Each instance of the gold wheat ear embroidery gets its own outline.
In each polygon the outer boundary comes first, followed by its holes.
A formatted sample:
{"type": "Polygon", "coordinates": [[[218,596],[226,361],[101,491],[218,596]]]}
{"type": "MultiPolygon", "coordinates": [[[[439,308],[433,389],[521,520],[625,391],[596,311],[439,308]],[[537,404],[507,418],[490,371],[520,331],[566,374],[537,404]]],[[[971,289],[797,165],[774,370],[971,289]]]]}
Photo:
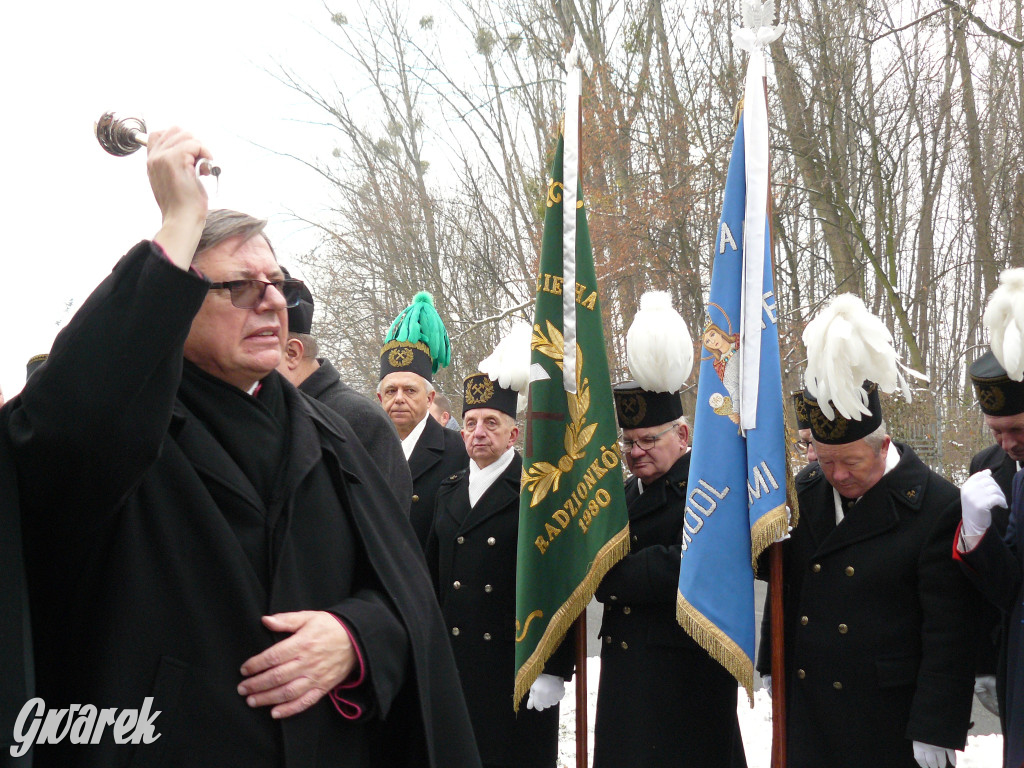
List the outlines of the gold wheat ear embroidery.
{"type": "MultiPolygon", "coordinates": [[[[598,427],[597,423],[586,425],[586,417],[591,401],[588,379],[582,376],[584,363],[582,348],[577,343],[576,394],[566,392],[568,410],[571,423],[566,425],[563,442],[565,452],[555,464],[542,461],[534,463],[522,473],[522,487],[531,493],[530,508],[535,507],[552,491],[558,491],[560,478],[572,470],[574,463],[584,457],[586,449],[598,427]]],[[[564,341],[562,333],[548,321],[546,336],[539,325],[535,325],[531,344],[531,348],[555,361],[559,368],[563,367],[564,341]]]]}
{"type": "Polygon", "coordinates": [[[520,635],[520,622],[516,619],[516,642],[522,642],[528,633],[529,626],[532,621],[537,618],[543,618],[543,612],[540,610],[536,610],[528,615],[520,635]]]}

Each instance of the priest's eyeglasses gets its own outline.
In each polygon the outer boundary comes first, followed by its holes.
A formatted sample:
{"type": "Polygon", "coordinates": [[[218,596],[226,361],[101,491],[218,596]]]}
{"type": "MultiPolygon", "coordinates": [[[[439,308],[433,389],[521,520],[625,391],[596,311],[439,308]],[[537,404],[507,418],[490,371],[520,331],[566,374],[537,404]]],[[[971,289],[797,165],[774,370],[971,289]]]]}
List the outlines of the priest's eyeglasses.
{"type": "Polygon", "coordinates": [[[253,309],[263,300],[267,287],[272,286],[282,294],[288,308],[295,307],[300,304],[303,281],[296,279],[282,279],[271,281],[266,281],[255,279],[242,279],[229,281],[210,283],[210,289],[225,289],[230,291],[230,301],[234,307],[242,309],[253,309]]]}
{"type": "Polygon", "coordinates": [[[659,438],[669,432],[678,425],[672,424],[665,429],[652,435],[645,435],[640,437],[635,441],[624,438],[620,438],[619,442],[623,453],[627,453],[631,451],[634,446],[637,446],[642,450],[646,452],[654,448],[659,438]]]}

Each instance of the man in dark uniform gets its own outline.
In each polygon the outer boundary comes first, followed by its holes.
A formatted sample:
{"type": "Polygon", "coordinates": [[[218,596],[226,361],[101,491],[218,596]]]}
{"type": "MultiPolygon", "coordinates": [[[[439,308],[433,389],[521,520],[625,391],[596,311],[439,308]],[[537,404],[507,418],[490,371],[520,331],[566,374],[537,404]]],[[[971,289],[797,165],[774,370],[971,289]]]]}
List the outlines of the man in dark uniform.
{"type": "Polygon", "coordinates": [[[886,432],[876,384],[866,381],[864,388],[870,414],[855,421],[835,412],[830,420],[810,393],[805,393],[819,465],[798,479],[800,521],[784,544],[784,584],[788,761],[789,768],[817,768],[824,766],[913,768],[945,765],[965,744],[970,715],[973,681],[972,652],[976,614],[970,588],[949,557],[960,509],[957,489],[926,467],[908,446],[892,442],[886,432]]]}
{"type": "Polygon", "coordinates": [[[434,524],[427,546],[427,558],[449,634],[484,767],[555,768],[558,742],[558,702],[573,671],[570,643],[563,643],[531,688],[527,707],[516,713],[512,707],[515,661],[515,605],[519,510],[522,458],[513,447],[519,432],[515,419],[518,393],[480,372],[465,379],[462,435],[470,458],[469,468],[449,476],[439,490],[434,524]]]}
{"type": "Polygon", "coordinates": [[[67,710],[68,735],[36,746],[36,766],[184,765],[310,768],[371,765],[370,728],[407,692],[417,699],[405,728],[422,735],[422,749],[407,756],[409,765],[479,765],[454,665],[422,560],[404,556],[416,547],[408,521],[347,423],[328,408],[299,394],[276,370],[285,340],[286,306],[298,299],[295,283],[285,280],[259,220],[232,211],[208,212],[206,194],[193,169],[208,153],[196,138],[175,128],[149,134],[149,178],[164,221],[153,241],[143,241],[121,260],[56,339],[51,355],[14,402],[0,410],[0,465],[16,473],[32,616],[38,694],[16,739],[27,747],[45,711],[67,710]],[[124,726],[134,715],[142,731],[126,745],[124,726]]]}
{"type": "Polygon", "coordinates": [[[411,520],[421,546],[425,548],[432,522],[437,493],[443,480],[456,472],[467,468],[469,459],[460,433],[445,428],[429,415],[429,409],[434,397],[432,375],[440,366],[448,364],[447,334],[428,293],[421,292],[396,320],[381,350],[378,397],[385,411],[397,429],[410,470],[413,487],[410,511],[411,520]],[[416,321],[408,331],[395,338],[395,329],[403,327],[402,320],[415,315],[416,321]],[[443,337],[443,349],[437,342],[443,337]]]}
{"type": "Polygon", "coordinates": [[[976,457],[971,466],[978,469],[961,487],[963,518],[954,555],[961,563],[963,570],[988,601],[1002,613],[1004,636],[998,674],[1000,715],[1004,740],[1004,766],[1016,768],[1024,763],[1024,592],[1021,588],[1024,563],[1024,474],[1018,471],[1007,494],[1004,477],[1024,459],[1024,363],[1019,359],[1007,359],[1005,352],[1011,345],[1019,349],[1024,337],[1018,322],[1010,322],[1024,303],[1024,269],[1006,269],[1000,276],[1000,285],[990,299],[983,319],[992,339],[992,348],[968,369],[986,421],[1005,457],[1002,461],[992,448],[976,457]],[[1007,506],[1011,510],[1004,530],[1001,526],[1007,506]]]}
{"type": "MultiPolygon", "coordinates": [[[[992,352],[988,351],[969,367],[968,371],[976,392],[985,423],[995,439],[995,444],[975,454],[970,463],[970,474],[974,475],[987,469],[1007,499],[1012,498],[1012,480],[1024,461],[1024,385],[1010,380],[992,352]]],[[[979,649],[976,668],[976,692],[980,700],[987,708],[1000,714],[1002,728],[1005,734],[1006,726],[1002,713],[1005,703],[1005,658],[1000,657],[1003,633],[1001,610],[987,603],[982,610],[979,649]]],[[[1005,535],[1010,511],[1003,506],[992,509],[992,529],[1000,536],[1005,535]]]]}
{"type": "Polygon", "coordinates": [[[632,549],[602,580],[595,597],[605,605],[601,629],[601,669],[595,725],[594,768],[645,767],[695,765],[710,768],[746,765],[737,718],[737,684],[734,678],[681,628],[675,617],[689,463],[689,432],[678,393],[645,391],[631,382],[614,388],[623,457],[632,476],[625,484],[632,549]]]}
{"type": "Polygon", "coordinates": [[[816,462],[817,458],[812,439],[811,427],[806,402],[803,397],[803,390],[792,393],[791,397],[793,402],[798,437],[797,448],[806,458],[808,464],[816,462]]]}
{"type": "MultiPolygon", "coordinates": [[[[358,438],[406,510],[412,494],[412,483],[407,461],[394,425],[377,403],[361,395],[341,380],[339,373],[327,358],[318,357],[318,343],[311,333],[315,304],[309,289],[303,284],[300,291],[300,300],[297,305],[288,309],[288,339],[278,371],[302,392],[322,402],[336,411],[352,426],[358,438]]],[[[285,276],[289,277],[287,269],[283,269],[285,276]]]]}

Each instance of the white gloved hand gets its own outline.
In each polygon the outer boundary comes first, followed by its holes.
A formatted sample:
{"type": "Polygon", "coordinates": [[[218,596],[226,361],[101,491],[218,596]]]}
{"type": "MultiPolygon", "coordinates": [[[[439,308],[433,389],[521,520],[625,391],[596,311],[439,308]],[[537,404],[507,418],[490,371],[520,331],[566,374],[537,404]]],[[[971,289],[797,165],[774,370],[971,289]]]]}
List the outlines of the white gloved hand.
{"type": "Polygon", "coordinates": [[[969,477],[961,488],[962,518],[963,522],[962,531],[964,535],[975,536],[983,535],[991,524],[991,510],[995,507],[1006,507],[1006,499],[1002,490],[992,476],[991,469],[986,469],[969,477]]]}
{"type": "Polygon", "coordinates": [[[914,741],[913,746],[914,757],[921,768],[946,768],[948,759],[948,765],[956,766],[956,754],[954,750],[928,744],[922,742],[914,741]]]}
{"type": "Polygon", "coordinates": [[[976,676],[975,688],[974,689],[979,701],[986,709],[994,714],[999,715],[999,711],[995,676],[991,675],[976,676]]]}
{"type": "Polygon", "coordinates": [[[772,677],[769,673],[768,675],[762,675],[761,677],[762,685],[768,694],[771,699],[772,695],[772,677]]]}
{"type": "Polygon", "coordinates": [[[527,702],[527,708],[541,711],[558,703],[565,694],[565,681],[560,677],[553,675],[541,673],[531,686],[527,702]]]}

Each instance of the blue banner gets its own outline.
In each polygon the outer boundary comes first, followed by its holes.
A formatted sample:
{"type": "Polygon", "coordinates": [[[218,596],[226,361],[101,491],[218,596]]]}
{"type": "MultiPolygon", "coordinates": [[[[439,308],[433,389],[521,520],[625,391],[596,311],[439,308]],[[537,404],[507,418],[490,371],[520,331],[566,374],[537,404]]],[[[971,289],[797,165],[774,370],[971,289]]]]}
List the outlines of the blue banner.
{"type": "Polygon", "coordinates": [[[776,307],[774,296],[770,238],[764,238],[763,266],[759,371],[741,372],[739,351],[743,276],[744,272],[743,229],[746,193],[744,131],[742,116],[734,140],[712,269],[711,285],[701,340],[701,353],[677,602],[677,619],[692,637],[736,677],[752,701],[755,644],[754,561],[767,546],[785,534],[788,473],[776,307]],[[756,401],[756,427],[740,434],[741,381],[757,381],[756,401]]]}

